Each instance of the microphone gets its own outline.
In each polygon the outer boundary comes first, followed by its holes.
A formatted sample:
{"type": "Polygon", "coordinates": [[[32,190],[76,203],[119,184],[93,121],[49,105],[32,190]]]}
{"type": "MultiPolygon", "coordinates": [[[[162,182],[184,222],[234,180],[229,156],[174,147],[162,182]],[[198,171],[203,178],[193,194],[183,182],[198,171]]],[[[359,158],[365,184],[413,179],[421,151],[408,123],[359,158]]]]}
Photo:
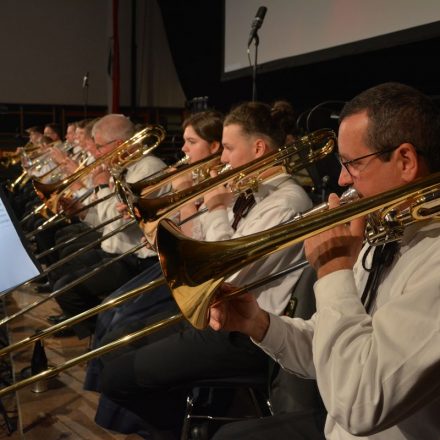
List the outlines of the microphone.
{"type": "Polygon", "coordinates": [[[83,78],[82,84],[82,88],[84,88],[88,87],[89,83],[89,72],[86,72],[86,73],[83,78]]]}
{"type": "Polygon", "coordinates": [[[258,10],[254,19],[252,23],[247,47],[249,47],[252,42],[257,36],[257,32],[258,30],[262,25],[267,9],[265,6],[261,6],[258,10]]]}

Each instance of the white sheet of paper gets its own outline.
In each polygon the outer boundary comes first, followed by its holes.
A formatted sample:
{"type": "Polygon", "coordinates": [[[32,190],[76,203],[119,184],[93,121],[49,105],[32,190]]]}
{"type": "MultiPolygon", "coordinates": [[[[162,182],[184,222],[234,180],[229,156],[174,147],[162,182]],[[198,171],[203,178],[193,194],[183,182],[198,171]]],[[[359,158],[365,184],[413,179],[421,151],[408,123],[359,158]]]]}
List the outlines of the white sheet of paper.
{"type": "Polygon", "coordinates": [[[3,201],[0,197],[0,294],[32,278],[40,273],[38,268],[32,260],[23,245],[5,206],[3,201]]]}

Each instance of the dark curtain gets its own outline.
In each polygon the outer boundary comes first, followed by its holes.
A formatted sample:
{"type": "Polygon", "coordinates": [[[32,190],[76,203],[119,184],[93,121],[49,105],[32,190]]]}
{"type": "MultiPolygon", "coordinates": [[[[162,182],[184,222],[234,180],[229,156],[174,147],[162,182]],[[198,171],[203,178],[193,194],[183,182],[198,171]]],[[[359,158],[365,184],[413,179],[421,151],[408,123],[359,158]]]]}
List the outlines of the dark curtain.
{"type": "Polygon", "coordinates": [[[210,105],[214,105],[218,100],[218,90],[220,85],[223,45],[222,41],[223,29],[223,0],[198,0],[186,1],[162,0],[158,2],[161,10],[171,52],[182,87],[188,99],[201,96],[208,96],[210,105]]]}

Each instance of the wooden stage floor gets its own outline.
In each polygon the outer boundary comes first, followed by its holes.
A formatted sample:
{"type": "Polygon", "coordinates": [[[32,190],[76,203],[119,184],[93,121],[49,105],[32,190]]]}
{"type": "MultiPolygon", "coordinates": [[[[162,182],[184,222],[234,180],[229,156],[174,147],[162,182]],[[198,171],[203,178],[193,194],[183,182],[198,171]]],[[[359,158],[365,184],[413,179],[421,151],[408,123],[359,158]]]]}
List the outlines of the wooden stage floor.
{"type": "MultiPolygon", "coordinates": [[[[96,439],[105,440],[137,440],[142,438],[137,435],[129,435],[114,433],[103,429],[94,423],[94,417],[99,395],[82,389],[86,369],[86,365],[77,365],[61,373],[55,378],[49,380],[49,389],[41,393],[33,393],[30,386],[2,399],[4,405],[10,416],[14,417],[18,414],[18,428],[12,435],[8,435],[6,429],[0,430],[0,439],[51,440],[83,440],[92,440],[96,439]]],[[[9,336],[11,343],[15,342],[35,333],[36,329],[43,329],[50,325],[46,320],[47,316],[57,314],[61,311],[54,300],[50,300],[21,317],[14,320],[9,324],[9,336]]],[[[54,338],[49,336],[44,343],[45,350],[49,365],[59,365],[71,358],[85,353],[88,349],[89,339],[80,340],[75,337],[54,338]]],[[[11,314],[40,298],[45,298],[44,294],[36,293],[32,287],[26,287],[14,292],[5,302],[7,314],[11,314]]],[[[32,345],[15,353],[12,359],[13,370],[16,376],[25,367],[30,365],[33,347],[32,345]]],[[[4,424],[0,415],[0,425],[4,424]]]]}

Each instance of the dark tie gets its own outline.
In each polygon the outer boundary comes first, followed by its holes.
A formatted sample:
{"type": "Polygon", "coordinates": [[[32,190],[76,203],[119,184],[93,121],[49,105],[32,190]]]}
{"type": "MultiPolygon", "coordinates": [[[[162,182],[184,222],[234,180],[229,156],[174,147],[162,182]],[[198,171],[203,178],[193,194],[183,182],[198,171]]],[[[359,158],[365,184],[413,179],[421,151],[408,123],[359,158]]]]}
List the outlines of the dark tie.
{"type": "Polygon", "coordinates": [[[234,218],[231,226],[236,231],[238,224],[241,219],[247,215],[250,210],[256,203],[252,191],[248,190],[239,195],[234,204],[233,208],[234,218]]]}
{"type": "Polygon", "coordinates": [[[362,263],[365,270],[369,271],[369,276],[363,292],[361,300],[364,305],[367,312],[370,313],[373,304],[377,294],[377,290],[384,272],[391,265],[400,246],[398,242],[394,241],[382,245],[371,247],[365,252],[362,263]],[[367,269],[365,266],[365,259],[372,248],[374,248],[374,253],[371,268],[367,269]]]}

